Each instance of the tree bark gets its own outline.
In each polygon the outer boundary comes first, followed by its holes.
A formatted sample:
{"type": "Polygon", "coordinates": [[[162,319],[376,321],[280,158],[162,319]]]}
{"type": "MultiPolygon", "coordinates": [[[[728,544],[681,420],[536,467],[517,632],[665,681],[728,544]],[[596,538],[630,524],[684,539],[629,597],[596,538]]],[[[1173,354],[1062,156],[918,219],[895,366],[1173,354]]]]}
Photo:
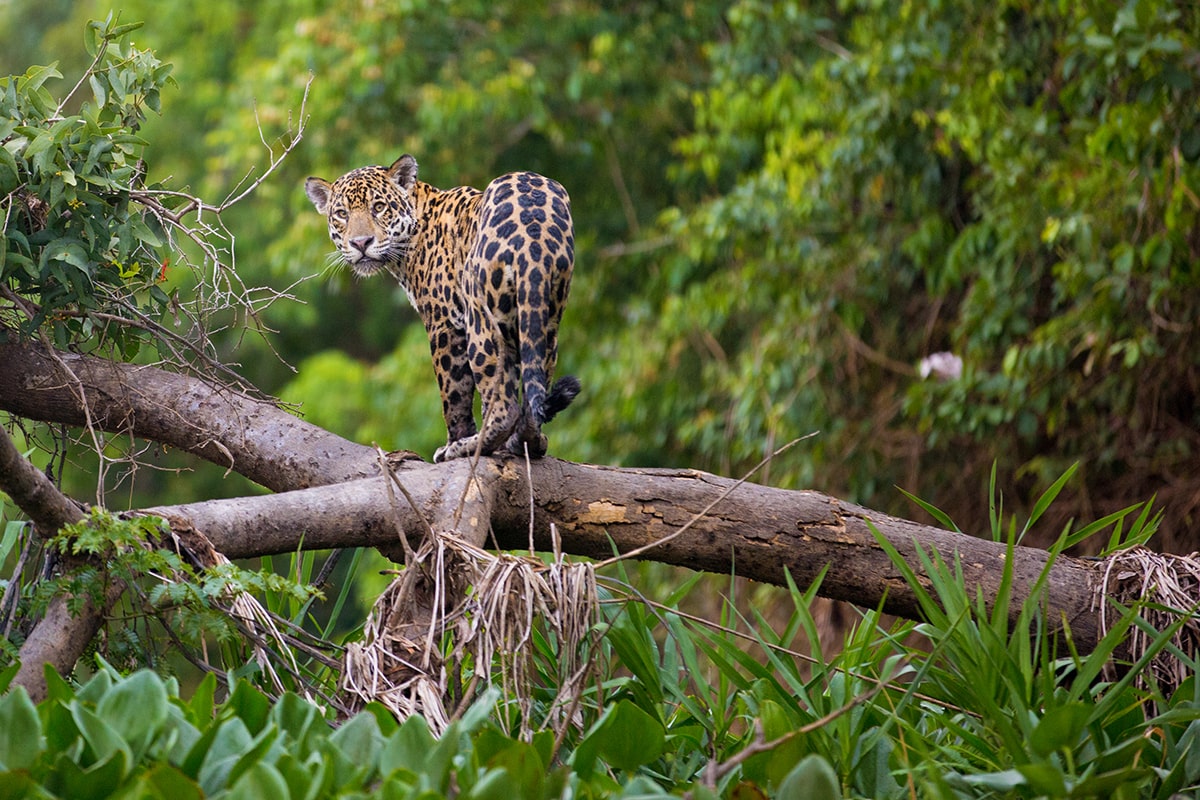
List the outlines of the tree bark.
{"type": "MultiPolygon", "coordinates": [[[[550,550],[554,528],[566,553],[601,558],[650,546],[637,557],[783,585],[787,572],[799,586],[807,586],[827,567],[820,594],[916,619],[921,614],[915,597],[870,531],[872,524],[920,575],[917,549],[961,562],[964,581],[987,597],[996,596],[1006,554],[1006,546],[880,514],[817,492],[780,490],[690,470],[624,469],[577,464],[548,458],[533,462],[527,478],[525,462],[514,459],[457,460],[446,464],[399,463],[397,475],[421,513],[401,495],[389,501],[375,452],[303,422],[273,404],[192,378],[155,369],[48,351],[36,345],[0,344],[0,374],[11,376],[0,385],[0,409],[33,419],[97,427],[167,443],[226,467],[281,493],[146,509],[175,523],[193,526],[227,557],[238,558],[293,551],[369,545],[397,551],[396,520],[407,536],[416,537],[427,521],[436,529],[457,531],[479,542],[489,531],[499,549],[527,549],[531,531],[537,549],[550,550]],[[459,502],[470,486],[469,503],[459,502]]],[[[1077,648],[1092,649],[1098,635],[1092,592],[1100,577],[1090,562],[1060,556],[1050,568],[1046,601],[1049,620],[1069,623],[1077,648]]],[[[1014,552],[1014,617],[1049,560],[1044,551],[1019,547],[1014,552]]],[[[92,630],[103,609],[93,609],[94,617],[79,624],[76,632],[92,630]]],[[[71,641],[71,631],[56,632],[62,642],[71,641]]]]}
{"type": "Polygon", "coordinates": [[[374,449],[348,441],[296,417],[269,400],[254,397],[223,386],[160,369],[55,351],[33,343],[4,343],[0,334],[0,409],[33,420],[83,427],[90,423],[106,432],[127,433],[177,448],[234,471],[267,488],[278,491],[315,486],[379,474],[374,449]]]}
{"type": "MultiPolygon", "coordinates": [[[[871,525],[920,573],[917,548],[960,562],[965,582],[989,597],[997,596],[1007,554],[1005,545],[892,517],[815,492],[782,490],[693,471],[599,467],[545,458],[530,464],[534,492],[532,532],[536,550],[552,550],[552,524],[558,531],[562,552],[601,559],[651,545],[636,557],[784,586],[787,572],[800,587],[807,587],[828,567],[819,594],[919,620],[918,600],[871,532],[871,525]],[[706,514],[703,510],[727,492],[706,514]],[[691,523],[680,536],[671,535],[691,523]]],[[[391,508],[381,477],[292,492],[147,509],[151,513],[188,520],[226,557],[239,558],[309,549],[361,546],[395,548],[397,535],[394,514],[415,547],[425,518],[438,530],[453,530],[476,542],[489,523],[496,547],[507,550],[527,549],[530,535],[530,485],[523,460],[483,458],[475,468],[476,483],[491,507],[490,520],[467,515],[457,526],[452,520],[458,499],[472,472],[466,459],[437,465],[406,462],[398,477],[422,508],[419,513],[402,500],[391,508]]],[[[1059,555],[1051,567],[1046,602],[1051,620],[1068,625],[1080,650],[1092,650],[1098,638],[1097,619],[1091,608],[1098,572],[1093,562],[1059,555]]],[[[1013,555],[1013,619],[1049,561],[1047,551],[1017,546],[1013,555]]]]}

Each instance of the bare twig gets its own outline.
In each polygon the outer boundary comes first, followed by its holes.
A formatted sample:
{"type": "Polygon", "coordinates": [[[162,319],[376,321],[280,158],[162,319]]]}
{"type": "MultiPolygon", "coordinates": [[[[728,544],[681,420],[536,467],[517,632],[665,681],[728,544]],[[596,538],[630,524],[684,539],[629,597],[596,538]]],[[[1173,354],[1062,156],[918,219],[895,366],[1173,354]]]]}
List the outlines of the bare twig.
{"type": "Polygon", "coordinates": [[[269,165],[262,175],[251,183],[239,193],[226,198],[218,209],[218,214],[236,204],[257,189],[276,169],[279,165],[301,141],[308,119],[306,108],[310,90],[315,76],[311,72],[305,86],[298,116],[297,129],[277,155],[263,134],[261,123],[258,118],[257,107],[255,114],[260,140],[267,149],[271,159],[269,165]]]}

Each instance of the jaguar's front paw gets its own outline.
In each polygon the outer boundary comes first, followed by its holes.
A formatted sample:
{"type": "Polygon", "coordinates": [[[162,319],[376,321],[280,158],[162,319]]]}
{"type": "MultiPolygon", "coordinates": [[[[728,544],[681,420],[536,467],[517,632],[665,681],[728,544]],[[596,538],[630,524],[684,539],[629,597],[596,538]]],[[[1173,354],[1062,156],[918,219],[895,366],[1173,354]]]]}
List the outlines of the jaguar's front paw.
{"type": "Polygon", "coordinates": [[[451,442],[435,451],[434,458],[434,463],[440,463],[458,458],[473,456],[479,444],[479,435],[474,435],[451,442]]]}

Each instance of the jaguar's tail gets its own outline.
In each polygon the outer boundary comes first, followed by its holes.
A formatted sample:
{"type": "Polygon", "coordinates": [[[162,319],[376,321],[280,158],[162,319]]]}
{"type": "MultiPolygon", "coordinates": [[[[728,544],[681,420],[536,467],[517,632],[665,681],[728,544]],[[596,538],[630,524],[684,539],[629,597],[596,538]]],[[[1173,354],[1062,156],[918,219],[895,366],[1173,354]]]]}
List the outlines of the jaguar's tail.
{"type": "Polygon", "coordinates": [[[565,409],[579,394],[581,390],[581,384],[577,376],[569,375],[562,377],[555,382],[551,390],[547,395],[540,416],[540,423],[551,421],[560,411],[565,409]]]}

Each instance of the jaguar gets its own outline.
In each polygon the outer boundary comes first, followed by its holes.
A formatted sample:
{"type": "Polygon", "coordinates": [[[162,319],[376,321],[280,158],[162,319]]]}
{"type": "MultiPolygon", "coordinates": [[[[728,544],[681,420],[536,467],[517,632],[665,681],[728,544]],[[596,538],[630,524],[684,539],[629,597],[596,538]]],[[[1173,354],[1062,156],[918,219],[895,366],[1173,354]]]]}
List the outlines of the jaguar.
{"type": "Polygon", "coordinates": [[[405,153],[389,167],[364,166],[331,181],[309,176],[305,183],[306,196],[327,220],[329,235],[337,250],[333,256],[361,279],[386,271],[400,284],[425,326],[447,429],[447,444],[437,449],[434,462],[504,450],[540,459],[548,449],[541,427],[574,400],[581,388],[577,377],[565,376],[551,384],[557,360],[558,331],[574,267],[574,238],[569,195],[558,182],[533,172],[512,172],[493,179],[483,191],[466,185],[442,190],[418,179],[417,159],[405,153]],[[481,423],[477,430],[473,407],[476,390],[481,400],[481,423]]]}

